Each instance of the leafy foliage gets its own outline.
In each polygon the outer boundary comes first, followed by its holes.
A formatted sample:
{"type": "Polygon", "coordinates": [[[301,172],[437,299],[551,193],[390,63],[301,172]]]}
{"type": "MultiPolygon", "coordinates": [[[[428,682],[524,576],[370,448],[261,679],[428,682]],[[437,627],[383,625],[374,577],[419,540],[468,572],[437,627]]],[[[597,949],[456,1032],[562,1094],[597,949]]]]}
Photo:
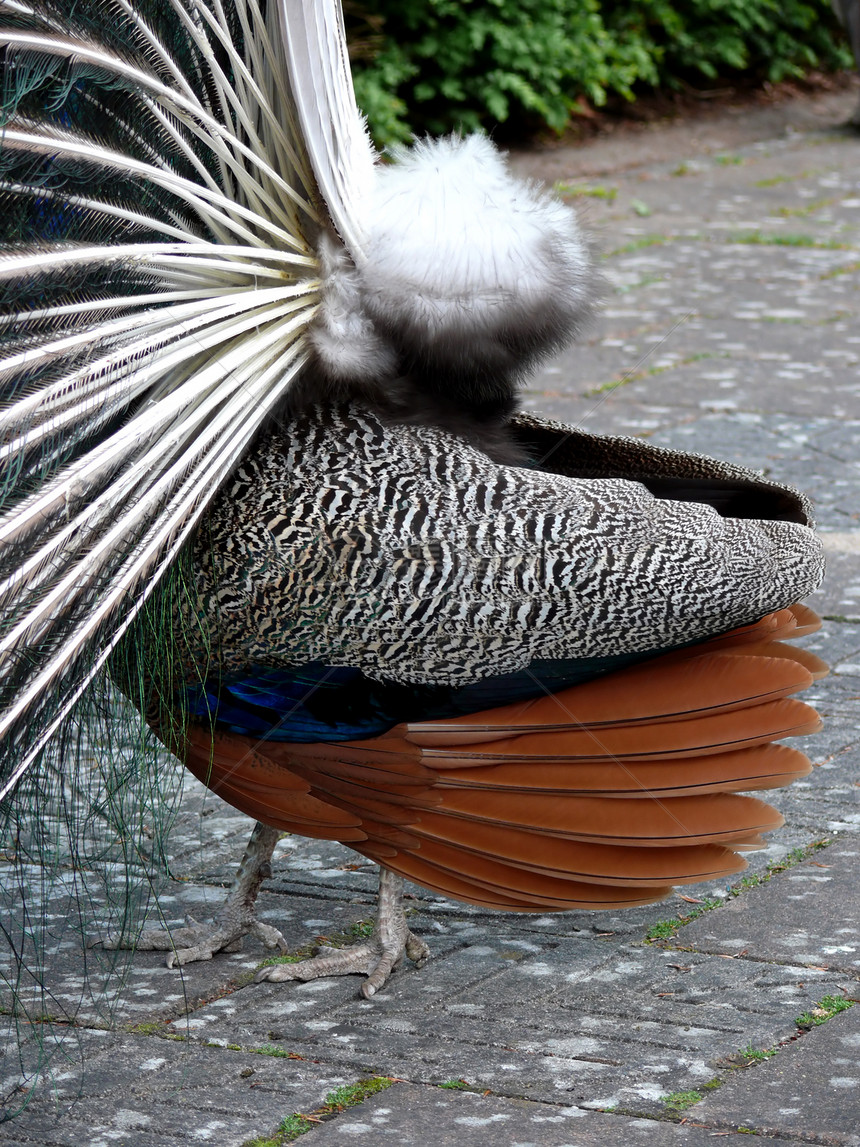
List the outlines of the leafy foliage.
{"type": "Polygon", "coordinates": [[[390,143],[410,138],[413,132],[441,133],[456,128],[471,130],[504,122],[520,129],[544,124],[560,132],[585,102],[601,107],[611,94],[633,100],[637,91],[712,79],[744,71],[773,82],[801,74],[813,67],[836,68],[852,64],[827,0],[624,0],[608,5],[596,0],[412,0],[407,6],[395,0],[347,0],[346,7],[357,93],[378,143],[390,143]]]}

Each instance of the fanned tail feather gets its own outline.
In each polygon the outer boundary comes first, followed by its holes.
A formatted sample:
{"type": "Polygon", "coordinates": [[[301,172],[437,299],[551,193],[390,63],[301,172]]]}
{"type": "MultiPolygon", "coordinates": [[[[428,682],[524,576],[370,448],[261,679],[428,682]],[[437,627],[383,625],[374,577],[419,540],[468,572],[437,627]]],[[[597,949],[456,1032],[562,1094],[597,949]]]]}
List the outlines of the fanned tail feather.
{"type": "MultiPolygon", "coordinates": [[[[0,605],[5,617],[0,643],[0,735],[5,755],[0,796],[8,794],[62,723],[194,530],[211,500],[306,361],[302,337],[318,306],[318,264],[306,236],[327,218],[310,158],[323,141],[305,140],[284,60],[304,9],[313,9],[331,34],[317,42],[318,55],[333,60],[335,82],[353,99],[343,60],[339,6],[245,2],[208,5],[189,0],[134,5],[97,0],[82,6],[46,0],[34,5],[0,3],[0,44],[4,51],[2,136],[0,140],[0,338],[0,458],[0,605]]],[[[340,200],[338,219],[350,215],[340,200]]]]}

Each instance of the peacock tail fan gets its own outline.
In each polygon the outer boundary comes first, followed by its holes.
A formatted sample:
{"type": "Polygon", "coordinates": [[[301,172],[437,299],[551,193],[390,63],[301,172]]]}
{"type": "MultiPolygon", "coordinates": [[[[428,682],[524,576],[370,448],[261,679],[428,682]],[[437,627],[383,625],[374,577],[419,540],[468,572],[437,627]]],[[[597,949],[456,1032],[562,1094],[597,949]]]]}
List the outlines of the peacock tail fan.
{"type": "Polygon", "coordinates": [[[289,388],[306,359],[304,333],[318,306],[319,271],[311,245],[323,219],[333,219],[342,236],[360,237],[346,191],[360,185],[374,158],[351,94],[339,6],[331,0],[0,0],[0,455],[0,802],[8,948],[2,1008],[24,1039],[26,1076],[48,1050],[46,1018],[62,1020],[117,994],[116,956],[89,949],[89,984],[52,993],[44,953],[91,938],[91,915],[113,931],[129,928],[151,893],[154,873],[164,869],[164,833],[175,808],[178,779],[173,763],[123,695],[152,704],[182,650],[163,617],[185,582],[181,554],[214,496],[289,388]],[[133,626],[149,627],[148,641],[123,640],[133,626]]]}

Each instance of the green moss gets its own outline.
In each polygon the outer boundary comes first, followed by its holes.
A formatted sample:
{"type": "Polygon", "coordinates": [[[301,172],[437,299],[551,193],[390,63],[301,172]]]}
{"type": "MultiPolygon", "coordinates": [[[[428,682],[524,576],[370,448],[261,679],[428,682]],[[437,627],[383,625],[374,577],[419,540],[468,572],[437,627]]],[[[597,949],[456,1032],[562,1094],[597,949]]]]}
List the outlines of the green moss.
{"type": "Polygon", "coordinates": [[[860,271],[860,261],[855,261],[823,273],[818,277],[822,280],[832,279],[847,274],[853,274],[860,271]]]}
{"type": "Polygon", "coordinates": [[[803,179],[811,178],[821,174],[821,169],[807,169],[797,174],[782,174],[771,177],[761,179],[754,182],[754,187],[767,188],[803,179]]]}
{"type": "Polygon", "coordinates": [[[306,1057],[294,1052],[290,1052],[285,1049],[277,1047],[273,1045],[264,1045],[255,1049],[247,1049],[254,1054],[276,1058],[280,1058],[296,1060],[302,1060],[306,1057]]]}
{"type": "Polygon", "coordinates": [[[651,940],[669,938],[673,937],[676,933],[678,928],[682,926],[683,921],[679,918],[676,919],[659,921],[650,928],[646,934],[646,939],[651,940]]]}
{"type": "Polygon", "coordinates": [[[792,868],[828,846],[831,842],[829,838],[826,838],[813,842],[806,846],[800,846],[789,851],[782,859],[769,862],[766,868],[766,875],[758,879],[759,883],[765,882],[775,875],[792,868]]]}
{"type": "Polygon", "coordinates": [[[154,1035],[168,1035],[165,1021],[155,1021],[153,1022],[144,1022],[137,1024],[128,1026],[126,1030],[133,1034],[154,1035]]]}
{"type": "Polygon", "coordinates": [[[151,1022],[144,1022],[133,1025],[129,1025],[124,1029],[132,1034],[139,1034],[153,1036],[163,1039],[175,1042],[185,1042],[186,1036],[171,1030],[164,1021],[155,1021],[151,1022]]]}
{"type": "Polygon", "coordinates": [[[652,285],[655,283],[665,281],[665,277],[657,274],[645,275],[640,279],[635,282],[616,288],[616,294],[622,295],[638,289],[652,285]]]}
{"type": "Polygon", "coordinates": [[[701,352],[685,356],[665,365],[649,367],[638,370],[632,370],[625,374],[599,386],[588,389],[584,394],[589,397],[594,397],[604,393],[612,391],[631,382],[656,376],[686,365],[714,357],[710,352],[701,352]]]}
{"type": "Polygon", "coordinates": [[[745,164],[745,160],[742,156],[734,154],[723,154],[715,157],[715,161],[718,165],[725,166],[736,166],[745,164]]]}
{"type": "Polygon", "coordinates": [[[313,955],[313,945],[308,945],[291,953],[279,956],[267,958],[259,963],[258,968],[261,968],[278,964],[282,964],[297,963],[309,958],[313,955]]]}
{"type": "Polygon", "coordinates": [[[377,1076],[360,1080],[354,1084],[344,1086],[327,1095],[323,1110],[327,1112],[335,1112],[359,1104],[369,1097],[390,1087],[395,1080],[390,1077],[381,1077],[377,1076]]]}
{"type": "Polygon", "coordinates": [[[782,217],[800,217],[807,216],[837,201],[835,198],[830,197],[811,201],[802,207],[793,208],[782,206],[777,209],[776,214],[782,217]]]}
{"type": "Polygon", "coordinates": [[[664,939],[673,937],[679,929],[705,913],[722,906],[724,900],[713,898],[707,898],[689,912],[669,920],[660,921],[653,925],[646,934],[646,940],[664,939]]]}
{"type": "Polygon", "coordinates": [[[293,1141],[314,1127],[316,1121],[310,1119],[300,1113],[293,1113],[283,1120],[279,1128],[280,1144],[285,1144],[293,1141]]]}
{"type": "Polygon", "coordinates": [[[328,947],[341,948],[348,946],[358,939],[365,939],[371,936],[376,922],[372,919],[366,919],[357,921],[342,931],[334,933],[330,936],[317,936],[314,942],[306,944],[284,955],[270,957],[260,962],[258,968],[280,964],[298,963],[310,958],[314,955],[317,946],[322,944],[328,947]]]}
{"type": "Polygon", "coordinates": [[[319,1121],[298,1113],[292,1113],[283,1120],[274,1136],[270,1137],[253,1139],[246,1142],[242,1147],[284,1147],[284,1145],[292,1142],[313,1128],[319,1121]]]}
{"type": "Polygon", "coordinates": [[[470,1090],[470,1086],[466,1080],[461,1078],[449,1080],[439,1085],[439,1087],[443,1089],[460,1090],[470,1090]]]}

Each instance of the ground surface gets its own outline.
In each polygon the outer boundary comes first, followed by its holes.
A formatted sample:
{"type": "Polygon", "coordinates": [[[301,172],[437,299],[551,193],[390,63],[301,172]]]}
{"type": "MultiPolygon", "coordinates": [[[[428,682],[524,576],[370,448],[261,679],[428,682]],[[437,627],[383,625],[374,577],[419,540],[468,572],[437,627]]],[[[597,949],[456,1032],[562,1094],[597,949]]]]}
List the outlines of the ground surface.
{"type": "MultiPolygon", "coordinates": [[[[857,93],[843,92],[609,137],[578,148],[555,147],[515,158],[519,168],[560,183],[581,208],[606,254],[607,302],[600,328],[589,342],[545,369],[526,395],[526,405],[596,430],[645,435],[655,442],[735,458],[812,493],[831,560],[828,579],[813,603],[827,618],[823,632],[809,641],[835,668],[814,693],[827,730],[804,746],[819,767],[808,780],[775,797],[788,822],[752,860],[752,879],[730,896],[725,887],[697,887],[661,905],[629,912],[537,917],[488,914],[416,890],[411,927],[433,946],[433,960],[421,971],[401,970],[371,1003],[357,997],[358,980],[254,986],[246,981],[264,955],[260,946],[172,973],[155,953],[135,955],[110,1015],[84,1010],[69,1051],[23,1115],[0,1128],[5,1144],[154,1147],[160,1144],[270,1142],[286,1116],[317,1113],[302,1147],[353,1143],[591,1146],[742,1144],[750,1132],[788,1144],[860,1144],[860,1006],[833,1013],[835,1001],[860,997],[860,819],[857,721],[860,669],[860,140],[833,130],[849,114],[857,93]],[[376,1074],[399,1080],[359,1106],[321,1110],[330,1092],[376,1074]]],[[[283,928],[291,945],[341,931],[372,914],[372,868],[345,848],[288,838],[261,901],[265,919],[283,928]]],[[[242,849],[249,823],[216,800],[191,787],[171,842],[176,882],[161,903],[170,920],[212,911],[242,849]]],[[[69,945],[60,968],[69,997],[79,993],[84,953],[69,945]]]]}

